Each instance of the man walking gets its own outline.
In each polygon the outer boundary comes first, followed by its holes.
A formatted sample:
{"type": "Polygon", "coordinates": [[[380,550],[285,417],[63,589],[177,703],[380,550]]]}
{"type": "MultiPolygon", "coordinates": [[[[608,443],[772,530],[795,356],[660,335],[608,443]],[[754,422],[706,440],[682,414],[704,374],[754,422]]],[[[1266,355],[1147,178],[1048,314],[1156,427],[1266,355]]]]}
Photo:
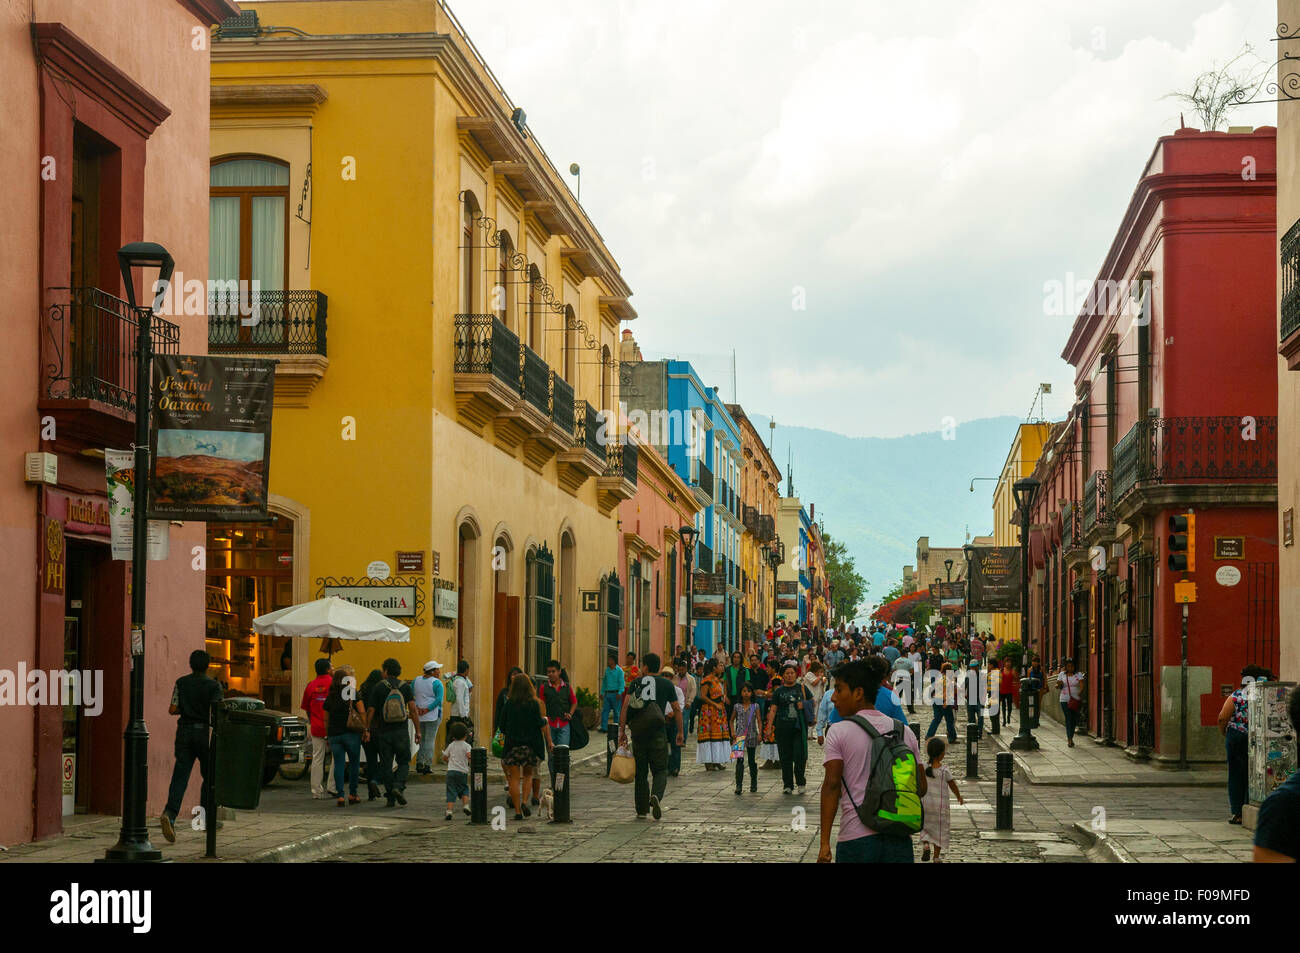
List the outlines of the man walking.
{"type": "Polygon", "coordinates": [[[646,672],[631,684],[624,699],[620,716],[620,746],[626,745],[630,732],[635,763],[634,797],[637,820],[643,820],[649,810],[657,821],[662,815],[662,799],[666,789],[668,774],[668,745],[665,730],[665,707],[670,701],[677,745],[683,745],[685,740],[680,706],[677,701],[676,690],[671,681],[659,674],[660,660],[656,654],[648,653],[641,659],[646,672]],[[653,772],[653,791],[648,779],[648,772],[653,772]]]}
{"type": "MultiPolygon", "coordinates": [[[[299,707],[308,714],[312,744],[312,761],[310,773],[310,786],[313,800],[325,798],[327,794],[324,784],[324,761],[329,748],[326,729],[326,717],[323,707],[332,683],[332,666],[328,659],[320,658],[315,661],[316,678],[306,685],[299,707]]],[[[329,796],[338,796],[331,791],[329,796]]]]}
{"type": "MultiPolygon", "coordinates": [[[[199,763],[202,778],[206,780],[209,768],[209,729],[212,706],[223,697],[218,682],[206,674],[211,660],[206,651],[196,650],[189,657],[191,673],[178,679],[175,685],[169,710],[170,714],[179,716],[174,745],[175,762],[166,805],[160,817],[161,830],[168,842],[175,843],[174,822],[179,812],[195,761],[199,763]]],[[[217,819],[211,818],[204,822],[215,823],[217,819]]]]}
{"type": "Polygon", "coordinates": [[[447,721],[448,727],[456,723],[466,724],[468,742],[472,745],[474,738],[474,729],[471,717],[471,697],[473,684],[468,675],[470,668],[468,661],[461,659],[457,666],[457,673],[448,683],[447,704],[451,707],[447,721]]]}
{"type": "Polygon", "coordinates": [[[619,700],[626,688],[626,684],[623,670],[617,663],[617,654],[611,651],[607,656],[607,665],[602,675],[601,688],[602,705],[599,732],[607,732],[610,713],[617,716],[619,709],[619,700]]]}
{"type": "Polygon", "coordinates": [[[421,739],[416,756],[416,774],[430,774],[433,767],[438,729],[441,721],[444,690],[440,677],[440,663],[430,659],[423,667],[423,674],[412,681],[412,694],[420,724],[421,739]]]}
{"type": "Polygon", "coordinates": [[[540,696],[547,717],[552,745],[548,752],[548,768],[550,772],[553,791],[555,774],[554,759],[554,747],[569,744],[571,735],[571,723],[577,704],[576,695],[568,684],[563,680],[560,663],[552,658],[546,664],[547,680],[541,687],[540,696]]]}
{"type": "Polygon", "coordinates": [[[423,739],[410,684],[400,682],[401,666],[397,660],[388,657],[382,664],[384,678],[372,687],[367,706],[373,713],[372,733],[377,735],[380,761],[376,778],[385,788],[388,808],[397,804],[406,805],[404,791],[409,774],[411,754],[407,720],[415,722],[415,740],[418,745],[423,739]]]}

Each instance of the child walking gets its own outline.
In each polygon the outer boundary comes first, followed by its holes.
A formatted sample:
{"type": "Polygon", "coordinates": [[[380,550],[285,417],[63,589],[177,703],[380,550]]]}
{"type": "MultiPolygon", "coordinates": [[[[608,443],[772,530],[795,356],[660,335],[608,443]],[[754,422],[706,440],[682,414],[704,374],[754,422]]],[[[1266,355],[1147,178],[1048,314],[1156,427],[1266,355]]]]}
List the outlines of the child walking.
{"type": "Polygon", "coordinates": [[[733,710],[731,729],[731,740],[733,745],[741,744],[738,753],[733,747],[732,758],[736,759],[735,778],[735,795],[742,795],[745,762],[747,757],[751,782],[751,792],[757,792],[757,768],[755,754],[760,742],[759,737],[762,727],[762,722],[754,695],[752,686],[747,682],[742,684],[739,699],[733,710]]]}
{"type": "Polygon", "coordinates": [[[964,800],[949,770],[943,763],[948,744],[941,737],[931,737],[927,743],[927,754],[929,765],[926,770],[926,777],[934,780],[928,782],[926,792],[922,799],[924,822],[919,836],[923,845],[921,858],[923,862],[930,860],[932,845],[934,862],[940,862],[940,853],[948,848],[950,831],[949,804],[949,788],[960,804],[964,804],[964,800]]]}
{"type": "Polygon", "coordinates": [[[452,821],[455,802],[459,797],[464,814],[470,815],[468,782],[470,746],[466,740],[468,733],[466,725],[461,722],[450,724],[447,730],[450,740],[441,757],[448,763],[446,782],[446,808],[445,821],[452,821]]]}

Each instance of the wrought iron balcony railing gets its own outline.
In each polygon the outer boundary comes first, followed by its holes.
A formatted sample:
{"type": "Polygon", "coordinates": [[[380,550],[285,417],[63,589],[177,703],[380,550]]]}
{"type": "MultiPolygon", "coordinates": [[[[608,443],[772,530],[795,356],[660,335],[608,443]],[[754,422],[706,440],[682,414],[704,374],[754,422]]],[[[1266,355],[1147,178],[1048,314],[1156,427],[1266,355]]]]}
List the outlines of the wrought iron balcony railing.
{"type": "Polygon", "coordinates": [[[774,516],[769,514],[760,514],[758,518],[759,530],[757,537],[759,543],[769,543],[773,541],[776,536],[774,516]]]}
{"type": "Polygon", "coordinates": [[[543,359],[522,342],[519,346],[519,388],[521,397],[529,404],[547,416],[551,415],[550,378],[550,369],[543,359]]]}
{"type": "Polygon", "coordinates": [[[1113,522],[1107,491],[1110,478],[1110,471],[1098,470],[1091,474],[1085,482],[1083,506],[1083,528],[1086,533],[1098,524],[1105,524],[1113,522]]]}
{"type": "Polygon", "coordinates": [[[712,472],[704,463],[702,459],[698,462],[698,485],[708,497],[713,498],[714,492],[714,477],[712,472]]]}
{"type": "Polygon", "coordinates": [[[1062,549],[1072,549],[1078,547],[1081,543],[1083,533],[1081,508],[1078,501],[1069,501],[1064,504],[1061,512],[1062,522],[1062,549]]]}
{"type": "Polygon", "coordinates": [[[1112,499],[1120,500],[1143,484],[1217,483],[1222,482],[1267,483],[1276,481],[1278,469],[1278,417],[1272,416],[1233,415],[1229,416],[1148,418],[1137,422],[1115,446],[1115,476],[1112,499]]]}
{"type": "MultiPolygon", "coordinates": [[[[134,413],[136,405],[136,343],[139,308],[134,309],[125,301],[99,289],[90,287],[49,288],[50,302],[44,329],[52,344],[53,362],[46,366],[46,396],[56,399],[89,399],[134,413]]],[[[180,327],[155,315],[150,319],[152,347],[155,354],[179,354],[180,327]]]]}
{"type": "Polygon", "coordinates": [[[552,370],[549,373],[550,399],[550,414],[556,426],[566,433],[575,433],[576,411],[573,388],[563,377],[552,370]]]}
{"type": "Polygon", "coordinates": [[[742,523],[747,531],[756,536],[758,535],[759,529],[759,515],[755,507],[746,505],[743,509],[742,523]]]}
{"type": "Polygon", "coordinates": [[[604,457],[605,453],[600,441],[600,417],[594,408],[585,400],[577,400],[575,404],[575,447],[583,447],[591,453],[599,457],[604,457]]]}
{"type": "Polygon", "coordinates": [[[1300,328],[1300,221],[1296,221],[1287,232],[1280,242],[1281,260],[1281,271],[1280,340],[1284,341],[1300,328]]]}
{"type": "Polygon", "coordinates": [[[215,354],[248,353],[281,354],[297,353],[326,355],[327,295],[310,290],[259,291],[246,296],[242,303],[237,288],[231,282],[211,282],[208,296],[209,352],[215,354]]]}
{"type": "Polygon", "coordinates": [[[604,475],[621,477],[634,485],[637,483],[638,446],[630,441],[625,443],[613,442],[607,448],[607,465],[604,475]]]}
{"type": "Polygon", "coordinates": [[[716,481],[716,491],[713,495],[715,503],[718,503],[726,507],[728,498],[728,487],[726,481],[719,477],[716,481]]]}
{"type": "Polygon", "coordinates": [[[702,572],[714,572],[714,559],[712,549],[708,546],[702,543],[698,543],[696,547],[697,559],[697,565],[702,572]]]}
{"type": "Polygon", "coordinates": [[[457,314],[455,318],[454,361],[454,373],[489,374],[519,390],[520,374],[520,345],[518,337],[493,314],[457,314]]]}

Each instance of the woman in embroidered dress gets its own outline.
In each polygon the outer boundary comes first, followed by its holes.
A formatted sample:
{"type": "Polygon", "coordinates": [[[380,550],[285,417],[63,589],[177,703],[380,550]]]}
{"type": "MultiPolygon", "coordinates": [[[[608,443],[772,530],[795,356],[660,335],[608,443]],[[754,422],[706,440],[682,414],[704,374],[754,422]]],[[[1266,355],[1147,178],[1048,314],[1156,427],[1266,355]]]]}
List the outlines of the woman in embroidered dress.
{"type": "Polygon", "coordinates": [[[725,709],[726,695],[716,673],[716,661],[710,658],[704,664],[698,696],[701,702],[700,718],[697,736],[697,763],[704,764],[709,771],[724,770],[730,759],[730,738],[725,709]]]}

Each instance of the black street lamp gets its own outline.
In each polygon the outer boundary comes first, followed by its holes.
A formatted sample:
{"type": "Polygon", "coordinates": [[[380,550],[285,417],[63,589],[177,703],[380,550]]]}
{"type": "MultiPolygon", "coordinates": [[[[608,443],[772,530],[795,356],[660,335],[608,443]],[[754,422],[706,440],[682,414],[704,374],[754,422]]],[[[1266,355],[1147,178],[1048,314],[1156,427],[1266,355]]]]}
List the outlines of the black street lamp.
{"type": "Polygon", "coordinates": [[[695,646],[693,627],[693,588],[694,566],[694,551],[698,531],[692,526],[683,525],[679,529],[679,534],[685,547],[688,582],[687,620],[687,639],[691,647],[695,646]]]}
{"type": "MultiPolygon", "coordinates": [[[[1029,538],[1030,512],[1041,484],[1038,480],[1031,477],[1019,480],[1012,486],[1013,498],[1020,514],[1021,584],[1021,625],[1022,669],[1023,673],[1028,658],[1029,606],[1029,538]]],[[[1014,750],[1037,750],[1039,745],[1030,728],[1030,701],[1029,696],[1033,679],[1021,678],[1020,728],[1017,735],[1009,745],[1014,750]]]]}
{"type": "Polygon", "coordinates": [[[149,448],[153,312],[160,304],[173,274],[174,260],[160,244],[137,241],[120,248],[117,255],[129,306],[137,321],[136,351],[135,424],[132,563],[131,570],[131,667],[129,689],[129,719],[124,734],[124,758],[122,824],[118,843],[107,850],[103,860],[111,862],[145,862],[162,860],[162,852],[151,844],[145,819],[148,781],[147,753],[148,734],[144,719],[144,663],[145,657],[149,448]],[[158,267],[158,282],[155,296],[149,307],[137,307],[132,269],[158,267]]]}
{"type": "Polygon", "coordinates": [[[971,583],[972,565],[975,554],[975,547],[968,543],[961,547],[966,561],[965,578],[966,583],[965,590],[965,616],[968,638],[973,638],[973,613],[971,607],[971,583]]]}
{"type": "Polygon", "coordinates": [[[777,599],[778,589],[777,580],[778,568],[784,560],[785,548],[783,541],[777,535],[771,547],[768,558],[773,574],[773,629],[777,624],[777,599]]]}
{"type": "Polygon", "coordinates": [[[944,561],[944,563],[947,573],[947,582],[951,583],[951,571],[954,564],[954,559],[949,558],[944,561]]]}

